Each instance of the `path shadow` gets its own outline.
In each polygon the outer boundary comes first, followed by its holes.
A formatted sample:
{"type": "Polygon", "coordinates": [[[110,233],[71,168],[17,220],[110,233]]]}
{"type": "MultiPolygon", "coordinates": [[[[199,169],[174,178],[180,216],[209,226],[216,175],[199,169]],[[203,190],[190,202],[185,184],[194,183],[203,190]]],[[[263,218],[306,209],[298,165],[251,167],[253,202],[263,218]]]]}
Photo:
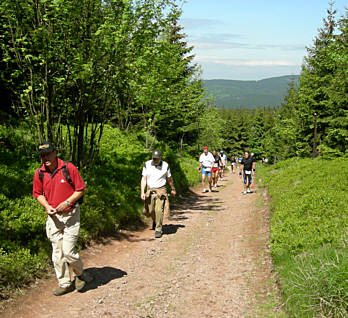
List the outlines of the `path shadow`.
{"type": "Polygon", "coordinates": [[[116,268],[106,266],[106,267],[99,268],[93,267],[84,270],[88,274],[93,277],[93,280],[87,283],[85,287],[79,292],[83,293],[93,289],[97,289],[100,286],[104,285],[108,283],[112,280],[120,278],[128,274],[124,271],[116,268]]]}
{"type": "MultiPolygon", "coordinates": [[[[179,221],[187,219],[189,214],[198,213],[201,211],[208,211],[210,210],[219,211],[223,210],[222,205],[223,201],[218,198],[214,197],[210,197],[205,194],[198,194],[190,190],[189,189],[188,195],[175,202],[171,207],[171,211],[170,215],[169,220],[175,221],[179,221]]],[[[220,191],[213,190],[213,192],[218,192],[220,191]]]]}
{"type": "Polygon", "coordinates": [[[178,228],[184,228],[185,226],[186,225],[176,224],[166,224],[162,226],[162,231],[164,235],[176,234],[175,233],[177,232],[178,228]]]}

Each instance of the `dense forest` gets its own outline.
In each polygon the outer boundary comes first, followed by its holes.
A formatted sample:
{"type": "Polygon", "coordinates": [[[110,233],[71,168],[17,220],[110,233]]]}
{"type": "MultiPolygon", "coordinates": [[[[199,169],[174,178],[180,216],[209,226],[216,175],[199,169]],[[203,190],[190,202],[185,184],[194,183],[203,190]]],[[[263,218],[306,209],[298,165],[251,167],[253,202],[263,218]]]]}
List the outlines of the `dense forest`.
{"type": "Polygon", "coordinates": [[[200,67],[194,63],[193,48],[186,42],[184,30],[179,23],[181,11],[174,0],[56,0],[2,0],[0,4],[0,87],[2,98],[0,119],[0,298],[7,298],[10,290],[28,283],[46,271],[49,248],[43,232],[45,219],[42,210],[31,197],[32,177],[39,163],[36,153],[37,143],[48,139],[56,144],[60,157],[73,162],[79,167],[89,189],[84,202],[80,246],[88,244],[90,239],[109,234],[126,224],[140,222],[139,195],[140,168],[152,149],[159,147],[172,166],[179,194],[197,181],[196,160],[204,145],[217,149],[223,149],[230,155],[240,155],[247,149],[255,153],[257,158],[267,157],[271,163],[291,158],[315,158],[327,159],[348,156],[348,14],[338,18],[332,5],[328,10],[328,14],[313,43],[308,48],[298,83],[291,83],[281,107],[257,107],[253,109],[218,109],[214,103],[214,98],[206,93],[201,76],[200,67]]]}
{"type": "Polygon", "coordinates": [[[213,95],[215,99],[213,100],[218,108],[234,109],[237,108],[246,108],[253,109],[259,107],[279,107],[284,100],[284,96],[286,95],[289,84],[296,84],[300,75],[284,75],[286,76],[275,77],[258,80],[224,80],[220,79],[204,80],[204,86],[208,93],[213,95]]]}

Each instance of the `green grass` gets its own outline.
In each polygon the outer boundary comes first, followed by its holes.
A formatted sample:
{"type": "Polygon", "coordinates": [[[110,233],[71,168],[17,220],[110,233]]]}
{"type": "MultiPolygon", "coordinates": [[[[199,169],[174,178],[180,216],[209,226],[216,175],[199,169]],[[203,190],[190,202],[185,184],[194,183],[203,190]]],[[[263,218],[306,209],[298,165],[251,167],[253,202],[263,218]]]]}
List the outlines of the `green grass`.
{"type": "Polygon", "coordinates": [[[271,225],[271,251],[274,263],[278,272],[286,309],[291,317],[348,317],[348,251],[347,247],[348,239],[348,210],[347,206],[348,198],[348,159],[325,160],[293,159],[265,168],[259,169],[259,175],[268,189],[271,199],[270,205],[272,214],[271,225]]]}

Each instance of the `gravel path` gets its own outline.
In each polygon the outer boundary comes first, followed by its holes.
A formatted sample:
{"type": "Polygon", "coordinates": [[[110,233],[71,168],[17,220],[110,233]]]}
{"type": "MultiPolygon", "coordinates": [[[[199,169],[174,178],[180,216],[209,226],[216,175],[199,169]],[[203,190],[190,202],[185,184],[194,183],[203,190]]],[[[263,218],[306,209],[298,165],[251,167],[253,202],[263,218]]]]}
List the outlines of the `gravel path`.
{"type": "Polygon", "coordinates": [[[118,317],[135,318],[188,317],[192,318],[211,317],[284,317],[279,306],[279,300],[268,249],[269,225],[269,217],[267,207],[263,205],[264,197],[260,192],[241,196],[241,182],[237,175],[230,174],[213,193],[202,194],[199,187],[193,190],[181,204],[173,207],[171,216],[165,220],[164,234],[161,239],[154,239],[154,232],[149,229],[136,232],[122,231],[118,240],[109,239],[82,252],[86,270],[95,277],[83,293],[74,292],[60,297],[52,296],[52,290],[56,285],[56,279],[42,280],[36,287],[14,300],[7,309],[0,314],[1,318],[16,317],[30,318],[47,317],[118,317]]]}

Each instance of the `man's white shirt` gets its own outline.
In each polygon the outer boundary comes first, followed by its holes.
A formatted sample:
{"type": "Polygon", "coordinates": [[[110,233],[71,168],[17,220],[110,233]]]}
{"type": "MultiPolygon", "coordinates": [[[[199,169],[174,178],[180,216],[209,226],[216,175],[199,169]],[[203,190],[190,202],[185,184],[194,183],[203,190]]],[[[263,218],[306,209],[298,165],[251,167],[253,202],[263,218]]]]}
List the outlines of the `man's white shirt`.
{"type": "Polygon", "coordinates": [[[214,156],[209,152],[207,154],[203,153],[200,155],[199,162],[202,163],[203,167],[212,167],[215,160],[214,156]]]}
{"type": "Polygon", "coordinates": [[[220,155],[221,160],[224,166],[227,166],[227,157],[224,153],[222,156],[220,155]]]}
{"type": "Polygon", "coordinates": [[[144,165],[142,172],[142,176],[145,176],[147,181],[147,186],[150,188],[158,188],[162,187],[166,185],[167,179],[171,177],[171,174],[170,169],[168,163],[162,160],[160,162],[157,166],[155,166],[153,160],[147,160],[144,165]]]}

